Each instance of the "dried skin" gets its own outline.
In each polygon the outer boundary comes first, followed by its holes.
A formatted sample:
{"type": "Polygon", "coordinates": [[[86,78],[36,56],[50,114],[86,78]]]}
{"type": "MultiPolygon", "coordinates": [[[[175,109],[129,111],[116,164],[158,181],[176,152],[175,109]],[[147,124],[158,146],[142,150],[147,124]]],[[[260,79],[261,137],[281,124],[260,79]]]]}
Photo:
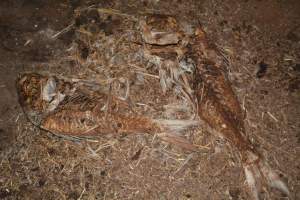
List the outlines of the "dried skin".
{"type": "MultiPolygon", "coordinates": [[[[97,127],[96,124],[100,124],[98,126],[104,127],[103,126],[101,122],[101,121],[96,120],[89,111],[64,110],[63,110],[61,110],[46,117],[43,121],[41,125],[42,128],[51,132],[64,134],[65,135],[85,135],[83,134],[89,135],[93,135],[95,128],[97,127]]],[[[105,129],[108,130],[108,128],[105,129]]]]}
{"type": "Polygon", "coordinates": [[[236,120],[235,121],[234,115],[225,109],[222,104],[217,101],[215,95],[208,89],[203,90],[205,91],[199,90],[196,93],[197,97],[202,96],[202,101],[198,105],[198,113],[201,119],[207,122],[209,125],[211,127],[219,133],[221,137],[228,140],[235,146],[240,150],[250,149],[250,144],[246,141],[240,133],[239,127],[236,120]]]}
{"type": "MultiPolygon", "coordinates": [[[[193,38],[192,45],[191,54],[193,58],[197,63],[197,67],[198,77],[195,77],[201,80],[205,85],[204,87],[208,87],[215,94],[214,98],[218,98],[218,100],[223,106],[226,109],[233,115],[236,120],[244,119],[244,115],[242,111],[239,103],[236,96],[233,91],[230,82],[226,76],[226,71],[224,61],[222,57],[218,53],[215,46],[212,44],[210,44],[203,30],[199,28],[196,31],[195,37],[193,38]]],[[[242,122],[240,122],[241,127],[243,127],[242,122]]]]}
{"type": "Polygon", "coordinates": [[[138,117],[128,117],[116,114],[114,115],[105,115],[105,113],[98,113],[96,114],[89,111],[80,112],[76,111],[68,110],[62,110],[54,114],[48,116],[43,122],[41,127],[46,130],[51,132],[58,133],[66,135],[81,136],[89,136],[98,135],[98,136],[111,133],[128,133],[126,134],[142,132],[145,133],[150,133],[154,132],[156,127],[148,118],[138,117]]]}

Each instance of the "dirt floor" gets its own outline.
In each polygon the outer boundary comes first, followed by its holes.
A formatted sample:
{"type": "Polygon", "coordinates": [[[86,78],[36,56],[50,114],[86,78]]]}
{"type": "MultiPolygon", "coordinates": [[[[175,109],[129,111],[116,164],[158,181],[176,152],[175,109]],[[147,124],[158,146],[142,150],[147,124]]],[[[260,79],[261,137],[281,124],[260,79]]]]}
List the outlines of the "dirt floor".
{"type": "MultiPolygon", "coordinates": [[[[198,153],[186,151],[162,141],[152,135],[141,134],[121,136],[77,142],[58,137],[37,128],[28,121],[19,105],[15,85],[15,81],[19,73],[26,71],[47,72],[58,74],[82,76],[97,70],[90,64],[87,68],[87,63],[94,53],[85,43],[97,40],[89,33],[104,33],[104,35],[115,35],[122,31],[122,18],[108,17],[108,22],[101,19],[94,8],[115,9],[130,16],[137,16],[143,13],[158,13],[174,15],[191,23],[201,23],[211,40],[222,50],[229,63],[230,80],[246,114],[245,122],[247,133],[260,152],[264,154],[272,168],[276,170],[287,184],[291,192],[291,198],[300,199],[300,68],[300,3],[296,0],[235,1],[229,0],[170,0],[166,1],[154,0],[107,1],[95,0],[0,0],[0,188],[0,199],[183,199],[249,199],[242,167],[237,152],[224,141],[201,128],[197,129],[189,139],[204,150],[198,153]]],[[[266,199],[288,199],[274,189],[264,195],[266,199]]],[[[121,63],[125,56],[113,57],[116,64],[121,63]]],[[[107,43],[103,38],[97,47],[107,43]]],[[[128,22],[127,27],[135,27],[128,22]]]]}

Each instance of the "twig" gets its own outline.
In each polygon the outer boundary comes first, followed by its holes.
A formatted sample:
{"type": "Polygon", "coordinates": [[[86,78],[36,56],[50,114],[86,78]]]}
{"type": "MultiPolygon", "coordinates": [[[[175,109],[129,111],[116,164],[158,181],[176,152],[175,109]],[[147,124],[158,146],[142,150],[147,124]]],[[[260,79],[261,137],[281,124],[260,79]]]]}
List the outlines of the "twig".
{"type": "Polygon", "coordinates": [[[134,21],[138,21],[138,18],[137,18],[133,16],[128,14],[122,13],[118,10],[112,9],[98,8],[97,10],[99,13],[110,14],[118,15],[123,17],[128,18],[134,21]]]}
{"type": "Polygon", "coordinates": [[[267,113],[274,121],[279,122],[279,120],[272,114],[268,111],[267,112],[267,113]]]}
{"type": "Polygon", "coordinates": [[[245,112],[246,109],[245,106],[246,94],[243,98],[242,107],[242,108],[245,112]]]}
{"type": "Polygon", "coordinates": [[[205,86],[203,82],[202,86],[203,84],[201,91],[201,95],[199,104],[200,103],[201,103],[203,99],[204,91],[204,86],[205,86]]]}
{"type": "Polygon", "coordinates": [[[175,175],[181,171],[184,167],[192,158],[194,154],[192,153],[188,155],[188,156],[180,166],[174,173],[174,175],[175,175]]]}
{"type": "Polygon", "coordinates": [[[147,73],[143,72],[137,71],[135,72],[146,76],[147,76],[158,79],[160,79],[160,77],[159,76],[147,73]]]}
{"type": "Polygon", "coordinates": [[[62,34],[63,34],[69,31],[70,29],[71,31],[71,29],[74,25],[76,23],[73,23],[69,25],[57,33],[50,37],[53,39],[55,39],[62,34]]]}
{"type": "Polygon", "coordinates": [[[86,190],[85,188],[84,188],[79,197],[77,200],[80,200],[81,199],[83,195],[86,190]]]}

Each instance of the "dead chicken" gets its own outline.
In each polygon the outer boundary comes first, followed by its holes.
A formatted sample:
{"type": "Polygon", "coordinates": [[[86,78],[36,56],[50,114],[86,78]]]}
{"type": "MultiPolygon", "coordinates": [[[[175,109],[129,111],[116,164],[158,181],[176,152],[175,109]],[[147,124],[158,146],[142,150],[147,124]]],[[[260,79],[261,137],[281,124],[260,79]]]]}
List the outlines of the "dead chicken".
{"type": "Polygon", "coordinates": [[[190,51],[192,59],[196,62],[195,93],[198,100],[198,111],[199,117],[218,133],[219,136],[227,140],[234,147],[239,151],[243,165],[246,179],[252,195],[254,199],[260,199],[259,194],[264,184],[267,184],[272,187],[279,189],[287,195],[289,195],[289,190],[283,181],[281,181],[279,176],[271,169],[262,155],[255,149],[251,143],[245,136],[245,130],[243,121],[244,115],[237,99],[231,87],[229,80],[227,79],[225,66],[222,62],[222,58],[214,46],[215,45],[209,43],[205,33],[201,28],[197,28],[194,36],[191,42],[191,47],[190,51]]]}
{"type": "MultiPolygon", "coordinates": [[[[193,78],[186,79],[184,73],[180,75],[182,81],[176,81],[187,87],[192,100],[195,96],[197,100],[192,102],[196,103],[197,113],[201,121],[204,121],[212,131],[229,142],[235,148],[239,151],[243,165],[247,183],[251,191],[250,195],[255,199],[258,200],[262,188],[266,183],[270,186],[276,188],[289,195],[289,191],[286,185],[281,181],[279,177],[269,166],[261,154],[256,150],[248,139],[244,135],[245,131],[243,119],[244,115],[236,96],[226,75],[226,71],[224,59],[218,52],[215,46],[209,42],[204,31],[198,27],[191,36],[190,34],[185,35],[178,25],[176,20],[169,16],[154,15],[141,22],[143,38],[146,44],[145,57],[150,60],[154,60],[161,69],[169,63],[178,70],[183,58],[192,60],[195,67],[193,78]],[[149,45],[156,45],[150,48],[149,45]],[[189,85],[193,86],[192,91],[189,85]],[[165,55],[174,55],[169,57],[165,55]],[[156,28],[152,28],[156,24],[156,28]],[[164,44],[164,48],[160,47],[164,44]],[[161,49],[158,52],[157,48],[161,49]],[[183,52],[182,54],[177,52],[183,52]]],[[[164,84],[161,84],[164,89],[164,84]]]]}
{"type": "Polygon", "coordinates": [[[60,79],[54,76],[46,76],[34,73],[28,73],[21,75],[17,82],[17,86],[20,103],[25,113],[31,122],[40,128],[58,135],[67,136],[77,136],[81,137],[90,136],[99,136],[107,134],[118,134],[145,133],[156,134],[165,140],[191,150],[195,150],[195,147],[175,134],[197,124],[196,120],[172,120],[154,119],[134,113],[127,102],[104,91],[102,93],[98,90],[94,91],[86,86],[60,79]]]}
{"type": "MultiPolygon", "coordinates": [[[[264,179],[270,186],[278,189],[289,195],[288,189],[275,172],[270,168],[261,154],[254,148],[249,140],[244,135],[245,131],[243,122],[244,114],[227,78],[223,59],[213,45],[209,43],[204,32],[201,28],[197,28],[195,32],[186,34],[175,18],[170,16],[156,15],[148,15],[140,24],[145,46],[144,53],[145,57],[158,66],[162,90],[178,88],[183,97],[189,99],[200,119],[208,124],[213,131],[226,140],[240,153],[245,173],[246,179],[254,199],[259,199],[260,188],[265,184],[264,179]]],[[[85,87],[81,87],[72,82],[54,77],[31,73],[22,75],[18,80],[17,85],[20,101],[24,111],[32,123],[48,131],[62,135],[86,136],[101,135],[109,133],[136,133],[140,132],[159,133],[164,139],[190,149],[195,148],[186,141],[170,133],[183,130],[197,124],[197,120],[157,120],[131,112],[128,103],[106,92],[92,91],[85,87]]]]}

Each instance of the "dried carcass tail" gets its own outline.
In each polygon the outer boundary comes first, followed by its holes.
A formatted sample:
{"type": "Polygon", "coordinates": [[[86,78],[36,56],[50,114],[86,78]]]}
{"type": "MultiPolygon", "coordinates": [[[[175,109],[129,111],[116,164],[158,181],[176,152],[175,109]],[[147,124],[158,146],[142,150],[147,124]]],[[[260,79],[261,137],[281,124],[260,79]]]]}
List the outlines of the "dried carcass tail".
{"type": "Polygon", "coordinates": [[[239,102],[232,89],[229,81],[226,76],[222,62],[213,46],[210,46],[204,33],[201,29],[197,29],[191,45],[191,53],[196,65],[196,73],[195,94],[198,99],[198,116],[204,121],[221,137],[227,140],[232,146],[238,150],[241,155],[242,160],[247,182],[251,191],[253,198],[257,200],[259,199],[259,193],[263,185],[267,184],[280,190],[289,196],[288,188],[280,179],[278,175],[270,168],[265,160],[253,147],[250,141],[243,135],[244,129],[243,117],[239,102]]]}
{"type": "MultiPolygon", "coordinates": [[[[124,133],[131,134],[140,133],[157,134],[158,137],[167,142],[178,146],[184,149],[192,151],[196,151],[197,147],[191,144],[188,140],[183,137],[182,132],[194,126],[198,126],[198,121],[194,120],[176,120],[156,119],[152,119],[148,117],[133,114],[129,116],[123,116],[117,113],[115,113],[110,119],[106,119],[105,124],[116,124],[118,133],[124,133]]],[[[113,129],[110,130],[113,131],[113,129]]]]}
{"type": "Polygon", "coordinates": [[[133,116],[128,117],[124,118],[119,116],[114,118],[122,127],[121,132],[128,133],[144,133],[157,134],[158,137],[165,141],[180,147],[187,150],[196,151],[197,147],[191,144],[188,140],[183,137],[182,133],[190,128],[198,125],[198,121],[194,120],[180,120],[176,119],[172,120],[160,119],[153,119],[142,116],[133,116]]]}
{"type": "Polygon", "coordinates": [[[247,183],[250,190],[252,196],[255,200],[259,200],[260,198],[259,194],[260,194],[262,186],[266,184],[283,192],[285,195],[290,196],[289,190],[288,189],[285,183],[280,179],[279,175],[275,172],[271,168],[263,157],[259,156],[257,153],[253,152],[248,152],[244,154],[245,159],[249,160],[252,159],[250,162],[246,161],[243,162],[243,166],[247,183]]]}

